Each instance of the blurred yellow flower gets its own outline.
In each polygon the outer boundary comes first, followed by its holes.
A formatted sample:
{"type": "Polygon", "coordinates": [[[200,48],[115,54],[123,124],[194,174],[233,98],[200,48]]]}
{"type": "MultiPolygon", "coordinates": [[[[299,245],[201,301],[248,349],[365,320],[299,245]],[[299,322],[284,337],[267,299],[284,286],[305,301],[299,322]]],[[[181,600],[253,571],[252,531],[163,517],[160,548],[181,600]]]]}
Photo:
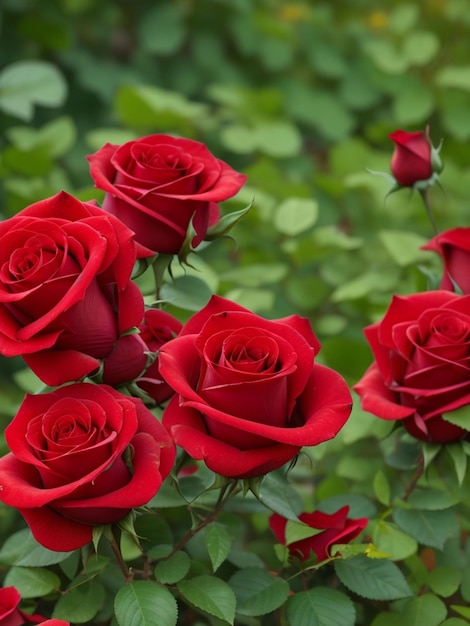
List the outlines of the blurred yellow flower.
{"type": "Polygon", "coordinates": [[[368,15],[367,22],[369,27],[376,30],[380,30],[384,29],[387,25],[388,21],[388,14],[383,11],[375,11],[368,15]]]}

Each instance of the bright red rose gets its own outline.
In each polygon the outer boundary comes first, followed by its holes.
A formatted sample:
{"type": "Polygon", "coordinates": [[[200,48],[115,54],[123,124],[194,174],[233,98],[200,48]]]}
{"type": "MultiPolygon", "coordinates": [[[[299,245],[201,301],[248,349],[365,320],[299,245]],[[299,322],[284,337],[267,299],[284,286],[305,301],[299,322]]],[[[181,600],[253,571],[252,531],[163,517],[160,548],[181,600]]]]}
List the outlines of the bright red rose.
{"type": "Polygon", "coordinates": [[[160,348],[160,374],[176,392],[164,412],[163,421],[177,443],[196,459],[203,460],[212,471],[228,477],[245,478],[266,474],[288,462],[305,446],[312,446],[333,438],[345,423],[351,411],[351,396],[346,383],[337,373],[326,367],[313,363],[320,346],[307,320],[296,315],[277,320],[267,320],[224,298],[213,296],[207,305],[187,322],[178,337],[160,348]]]}
{"type": "Polygon", "coordinates": [[[102,208],[117,216],[135,232],[137,241],[155,252],[173,254],[179,252],[186,237],[187,231],[191,220],[196,233],[192,243],[195,248],[204,238],[208,228],[219,220],[219,210],[218,203],[235,195],[245,182],[246,177],[212,155],[205,145],[193,140],[161,134],[155,134],[119,145],[107,144],[94,154],[87,157],[90,164],[90,173],[97,188],[107,191],[102,208]]]}
{"type": "MultiPolygon", "coordinates": [[[[329,514],[318,511],[311,513],[302,513],[298,519],[311,528],[321,531],[314,535],[287,545],[290,554],[304,561],[308,559],[313,551],[320,562],[332,557],[331,549],[334,544],[346,544],[359,535],[368,523],[368,518],[360,518],[354,519],[348,518],[349,506],[344,506],[333,514],[329,514]]],[[[271,529],[280,543],[286,544],[285,532],[288,520],[275,512],[268,521],[271,529]]]]}
{"type": "Polygon", "coordinates": [[[45,623],[45,618],[39,615],[31,615],[23,611],[19,607],[21,597],[19,592],[15,587],[12,586],[0,588],[0,626],[22,626],[27,623],[45,623]]]}
{"type": "MultiPolygon", "coordinates": [[[[146,345],[149,352],[155,353],[159,351],[164,344],[173,339],[178,335],[182,328],[182,323],[172,315],[162,310],[156,309],[147,309],[144,315],[144,320],[140,327],[141,336],[146,345]]],[[[140,378],[136,382],[139,388],[146,392],[157,404],[161,404],[173,395],[174,391],[163,379],[159,371],[159,359],[158,354],[155,359],[140,378]]]]}
{"type": "Polygon", "coordinates": [[[26,396],[17,414],[5,431],[6,440],[11,452],[0,459],[0,500],[17,509],[24,517],[37,541],[51,550],[70,551],[87,544],[92,538],[93,525],[111,524],[120,520],[134,507],[144,505],[155,495],[164,479],[172,469],[175,455],[174,445],[166,430],[141,401],[121,394],[109,386],[86,383],[78,383],[62,387],[50,393],[26,396]]]}
{"type": "Polygon", "coordinates": [[[83,203],[62,191],[55,196],[32,205],[14,217],[0,223],[0,353],[8,357],[20,355],[44,383],[53,386],[77,380],[99,368],[101,359],[111,353],[119,336],[140,323],[143,315],[143,298],[141,292],[130,279],[137,253],[133,233],[114,216],[109,215],[91,203],[83,203]]]}
{"type": "Polygon", "coordinates": [[[432,291],[405,296],[395,296],[382,320],[366,328],[365,333],[376,360],[354,388],[361,398],[363,409],[383,419],[402,420],[405,427],[416,438],[437,443],[446,443],[459,440],[467,436],[468,432],[444,419],[446,415],[470,403],[470,296],[460,296],[447,291],[432,291]]]}
{"type": "Polygon", "coordinates": [[[459,290],[465,294],[470,294],[470,228],[465,227],[450,230],[440,233],[424,246],[423,249],[431,250],[436,252],[441,256],[444,263],[444,273],[440,287],[444,289],[455,291],[455,284],[459,290]]]}
{"type": "Polygon", "coordinates": [[[432,155],[432,146],[429,139],[426,134],[420,131],[411,133],[401,130],[397,130],[388,136],[395,144],[395,150],[392,157],[391,164],[391,171],[397,182],[402,186],[412,186],[417,182],[429,179],[433,173],[433,168],[431,159],[432,155]]]}

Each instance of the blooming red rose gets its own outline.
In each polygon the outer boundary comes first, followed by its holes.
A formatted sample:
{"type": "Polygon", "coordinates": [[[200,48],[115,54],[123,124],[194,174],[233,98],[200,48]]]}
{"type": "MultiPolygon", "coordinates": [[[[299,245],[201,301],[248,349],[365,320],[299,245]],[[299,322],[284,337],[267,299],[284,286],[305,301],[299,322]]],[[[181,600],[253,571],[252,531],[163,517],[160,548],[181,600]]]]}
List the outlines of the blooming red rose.
{"type": "Polygon", "coordinates": [[[161,134],[155,134],[119,145],[107,144],[95,153],[87,157],[90,163],[90,173],[97,188],[107,191],[102,208],[117,216],[135,232],[137,241],[155,252],[175,254],[179,252],[186,237],[187,231],[191,220],[196,233],[192,243],[195,248],[204,238],[209,226],[216,223],[219,218],[218,203],[231,197],[237,193],[246,180],[245,176],[235,171],[224,162],[213,156],[204,144],[193,140],[161,134]]]}
{"type": "Polygon", "coordinates": [[[117,219],[90,203],[83,203],[62,191],[55,196],[32,205],[13,217],[0,223],[0,353],[8,357],[22,355],[26,362],[42,381],[53,386],[79,379],[100,367],[100,359],[110,354],[119,336],[140,323],[143,313],[143,300],[141,292],[130,279],[137,253],[133,233],[117,219]]]}
{"type": "Polygon", "coordinates": [[[86,383],[78,383],[62,387],[50,393],[26,396],[17,414],[5,431],[6,440],[11,452],[0,459],[0,500],[20,511],[38,542],[51,550],[70,551],[87,544],[92,538],[93,525],[109,524],[119,521],[134,507],[144,505],[155,495],[164,479],[172,469],[175,453],[174,445],[166,430],[141,401],[121,394],[109,386],[86,383]]]}
{"type": "Polygon", "coordinates": [[[433,169],[431,159],[431,152],[432,146],[429,139],[426,134],[420,131],[411,133],[401,130],[397,130],[388,136],[395,144],[395,150],[392,157],[391,164],[391,172],[400,186],[412,186],[419,181],[427,180],[433,175],[433,169]]]}
{"type": "MultiPolygon", "coordinates": [[[[331,549],[334,544],[346,544],[359,535],[368,523],[368,518],[360,518],[354,519],[348,518],[349,506],[344,506],[333,514],[329,514],[318,511],[311,513],[302,513],[298,518],[308,526],[319,531],[316,535],[294,542],[287,545],[290,554],[299,558],[305,562],[310,556],[312,550],[320,563],[332,556],[331,549]]],[[[286,541],[285,533],[288,520],[275,512],[269,519],[269,524],[278,541],[285,545],[286,541]]]]}
{"type": "Polygon", "coordinates": [[[187,322],[177,338],[163,345],[160,350],[160,373],[176,393],[163,413],[163,422],[177,443],[196,459],[203,459],[208,467],[215,472],[228,477],[245,478],[261,475],[276,469],[293,458],[303,446],[313,446],[334,437],[347,420],[351,407],[351,396],[346,383],[335,371],[313,362],[320,346],[307,320],[296,315],[277,320],[267,320],[224,298],[213,296],[207,305],[187,322]]]}
{"type": "Polygon", "coordinates": [[[440,285],[442,289],[455,290],[455,285],[462,292],[466,294],[470,294],[470,228],[465,227],[461,228],[457,228],[443,232],[437,235],[422,248],[436,252],[441,256],[444,263],[444,274],[440,285]]]}
{"type": "MultiPolygon", "coordinates": [[[[157,353],[165,343],[176,337],[182,329],[182,323],[168,312],[158,309],[147,309],[144,315],[144,320],[140,327],[141,336],[147,347],[147,350],[152,353],[157,353]]],[[[144,374],[136,381],[137,386],[147,393],[158,405],[167,400],[174,392],[172,388],[164,381],[159,371],[159,358],[157,354],[155,359],[146,370],[144,374]]]]}
{"type": "Polygon", "coordinates": [[[423,440],[439,443],[446,443],[460,440],[468,434],[466,430],[443,419],[454,411],[470,404],[470,296],[462,296],[443,290],[394,297],[383,319],[365,329],[365,334],[376,360],[354,388],[361,398],[363,409],[383,419],[402,420],[405,427],[414,436],[423,440]]]}
{"type": "Polygon", "coordinates": [[[39,615],[31,615],[23,611],[19,607],[19,605],[21,598],[19,591],[13,586],[0,588],[0,626],[22,626],[27,623],[45,623],[45,618],[39,615]]]}

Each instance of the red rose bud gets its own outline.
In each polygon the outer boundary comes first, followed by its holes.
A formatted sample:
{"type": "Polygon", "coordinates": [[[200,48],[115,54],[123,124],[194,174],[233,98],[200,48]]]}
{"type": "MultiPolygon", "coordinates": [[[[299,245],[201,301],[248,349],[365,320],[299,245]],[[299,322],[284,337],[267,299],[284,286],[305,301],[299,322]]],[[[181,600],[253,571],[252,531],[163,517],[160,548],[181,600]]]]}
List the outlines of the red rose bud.
{"type": "MultiPolygon", "coordinates": [[[[346,544],[359,535],[368,523],[368,518],[348,519],[349,506],[344,506],[333,514],[329,514],[318,511],[311,513],[303,513],[299,516],[299,520],[319,532],[310,537],[286,545],[290,553],[305,562],[314,551],[319,563],[333,556],[331,549],[334,544],[346,544]]],[[[275,512],[268,521],[271,529],[280,543],[286,544],[286,537],[285,533],[288,520],[275,512]]]]}
{"type": "Polygon", "coordinates": [[[459,420],[459,409],[467,410],[470,400],[470,295],[458,295],[448,291],[440,290],[402,296],[395,296],[382,320],[367,327],[364,332],[376,359],[354,388],[361,398],[363,409],[383,419],[401,422],[414,437],[422,440],[441,444],[455,442],[464,438],[469,434],[464,421],[459,420]]]}
{"type": "Polygon", "coordinates": [[[466,294],[470,294],[470,227],[460,227],[443,232],[437,235],[426,244],[422,249],[436,251],[442,258],[444,265],[444,273],[441,282],[440,287],[447,290],[460,292],[466,294]]]}
{"type": "Polygon", "coordinates": [[[119,145],[107,144],[95,153],[87,157],[90,164],[90,173],[96,187],[107,192],[103,204],[103,209],[119,218],[136,233],[136,241],[154,252],[168,254],[177,254],[185,241],[190,223],[195,232],[191,246],[196,247],[204,238],[209,228],[218,222],[220,215],[218,203],[235,195],[245,182],[246,177],[232,169],[229,165],[213,156],[205,145],[197,141],[160,134],[155,134],[119,145]]]}
{"type": "Polygon", "coordinates": [[[395,144],[395,150],[392,156],[391,163],[391,170],[397,184],[400,187],[426,186],[434,184],[443,168],[439,155],[441,144],[437,149],[433,147],[429,137],[429,126],[424,133],[420,131],[410,133],[402,130],[397,130],[388,136],[395,144]]]}
{"type": "Polygon", "coordinates": [[[213,472],[229,478],[251,478],[263,475],[280,467],[294,458],[303,446],[313,446],[333,438],[347,421],[351,408],[351,396],[345,381],[337,372],[313,361],[321,347],[307,319],[295,315],[277,320],[267,320],[224,298],[213,296],[207,305],[186,323],[177,338],[164,344],[159,351],[160,374],[176,392],[164,412],[162,420],[177,444],[195,459],[204,461],[213,472]]]}
{"type": "Polygon", "coordinates": [[[6,429],[5,437],[11,452],[0,458],[0,500],[9,506],[16,508],[24,517],[37,541],[50,550],[69,551],[82,547],[93,539],[93,526],[115,523],[124,518],[132,508],[145,505],[155,495],[173,467],[175,456],[175,446],[167,431],[140,400],[123,395],[109,386],[86,383],[79,383],[62,387],[50,393],[26,396],[17,413],[6,429]]]}

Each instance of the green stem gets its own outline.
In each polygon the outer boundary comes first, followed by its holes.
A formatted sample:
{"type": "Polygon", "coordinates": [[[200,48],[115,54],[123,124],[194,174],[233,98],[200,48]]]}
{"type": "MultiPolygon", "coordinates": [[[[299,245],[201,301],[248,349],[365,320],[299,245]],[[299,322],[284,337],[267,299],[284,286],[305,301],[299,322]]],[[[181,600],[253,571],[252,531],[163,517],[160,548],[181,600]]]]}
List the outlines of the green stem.
{"type": "Polygon", "coordinates": [[[424,455],[419,460],[418,465],[415,470],[414,474],[412,475],[411,479],[406,488],[402,500],[407,501],[409,497],[415,488],[417,483],[421,477],[424,471],[424,455]]]}
{"type": "Polygon", "coordinates": [[[420,189],[419,192],[423,202],[426,212],[431,224],[434,234],[436,236],[439,232],[429,201],[428,192],[427,188],[424,190],[420,189]]]}

